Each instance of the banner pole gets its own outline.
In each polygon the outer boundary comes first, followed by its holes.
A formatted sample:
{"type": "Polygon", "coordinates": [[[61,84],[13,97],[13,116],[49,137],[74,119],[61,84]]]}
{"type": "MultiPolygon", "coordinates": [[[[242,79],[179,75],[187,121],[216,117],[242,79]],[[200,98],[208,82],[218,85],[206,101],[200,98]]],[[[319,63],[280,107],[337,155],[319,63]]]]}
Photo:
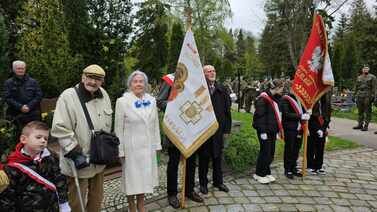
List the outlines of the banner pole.
{"type": "Polygon", "coordinates": [[[303,145],[304,145],[302,166],[302,174],[304,178],[307,174],[307,146],[308,130],[308,121],[304,121],[303,128],[303,145]]]}
{"type": "Polygon", "coordinates": [[[186,179],[186,159],[182,154],[181,156],[182,172],[181,181],[182,185],[181,196],[180,206],[182,209],[185,208],[185,191],[186,187],[185,189],[186,179]]]}

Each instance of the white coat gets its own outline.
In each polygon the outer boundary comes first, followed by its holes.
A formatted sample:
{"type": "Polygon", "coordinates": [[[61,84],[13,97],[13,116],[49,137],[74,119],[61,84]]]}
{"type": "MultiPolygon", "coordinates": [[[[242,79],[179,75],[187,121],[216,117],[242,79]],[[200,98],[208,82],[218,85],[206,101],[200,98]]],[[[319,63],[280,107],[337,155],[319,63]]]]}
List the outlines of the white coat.
{"type": "Polygon", "coordinates": [[[143,100],[151,103],[147,106],[143,105],[137,108],[135,102],[141,100],[131,92],[127,92],[120,98],[118,98],[116,104],[114,130],[120,141],[119,156],[125,158],[122,168],[122,191],[128,195],[133,195],[147,193],[153,193],[153,188],[158,186],[158,169],[156,155],[156,151],[162,149],[161,145],[159,125],[158,114],[155,98],[148,94],[145,94],[143,100]]]}

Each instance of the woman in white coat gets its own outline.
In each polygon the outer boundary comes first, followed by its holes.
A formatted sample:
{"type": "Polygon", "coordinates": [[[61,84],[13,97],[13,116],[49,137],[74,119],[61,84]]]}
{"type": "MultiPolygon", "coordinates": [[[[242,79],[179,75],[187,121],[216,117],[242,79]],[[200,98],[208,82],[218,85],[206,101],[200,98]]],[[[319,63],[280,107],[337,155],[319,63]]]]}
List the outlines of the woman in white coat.
{"type": "Polygon", "coordinates": [[[120,145],[119,152],[122,163],[122,191],[126,193],[130,212],[136,212],[135,195],[137,200],[137,208],[139,212],[145,211],[144,206],[144,193],[153,193],[153,188],[158,186],[158,169],[156,155],[161,148],[158,114],[155,98],[145,92],[146,86],[148,82],[147,76],[141,71],[134,71],[129,77],[127,82],[129,90],[122,97],[117,99],[115,114],[115,134],[120,138],[120,145]]]}

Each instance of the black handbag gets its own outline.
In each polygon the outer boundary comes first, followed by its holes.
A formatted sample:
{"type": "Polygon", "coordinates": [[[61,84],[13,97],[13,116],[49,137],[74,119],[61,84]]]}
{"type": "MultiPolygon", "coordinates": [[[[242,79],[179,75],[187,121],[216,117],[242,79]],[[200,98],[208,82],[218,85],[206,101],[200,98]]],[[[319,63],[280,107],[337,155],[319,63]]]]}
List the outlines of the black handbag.
{"type": "Polygon", "coordinates": [[[91,137],[90,150],[90,163],[94,164],[103,165],[107,165],[113,162],[118,160],[119,156],[119,148],[120,142],[118,137],[112,133],[107,132],[102,130],[98,131],[94,131],[94,126],[91,119],[88,111],[84,101],[79,92],[77,88],[75,87],[76,92],[80,100],[89,128],[92,133],[91,137]]]}

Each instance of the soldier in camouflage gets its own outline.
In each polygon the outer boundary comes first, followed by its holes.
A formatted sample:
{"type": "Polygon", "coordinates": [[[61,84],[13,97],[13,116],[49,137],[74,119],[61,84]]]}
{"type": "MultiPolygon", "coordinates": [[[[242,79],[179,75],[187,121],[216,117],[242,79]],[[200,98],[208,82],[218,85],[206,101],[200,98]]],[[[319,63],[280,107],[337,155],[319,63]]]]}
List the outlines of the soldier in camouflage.
{"type": "Polygon", "coordinates": [[[364,66],[362,70],[362,72],[358,77],[356,82],[355,91],[356,102],[358,109],[358,125],[352,128],[355,129],[360,129],[363,131],[367,131],[370,120],[371,120],[372,104],[376,96],[376,85],[377,81],[375,76],[374,75],[369,73],[369,68],[368,66],[364,66]]]}

